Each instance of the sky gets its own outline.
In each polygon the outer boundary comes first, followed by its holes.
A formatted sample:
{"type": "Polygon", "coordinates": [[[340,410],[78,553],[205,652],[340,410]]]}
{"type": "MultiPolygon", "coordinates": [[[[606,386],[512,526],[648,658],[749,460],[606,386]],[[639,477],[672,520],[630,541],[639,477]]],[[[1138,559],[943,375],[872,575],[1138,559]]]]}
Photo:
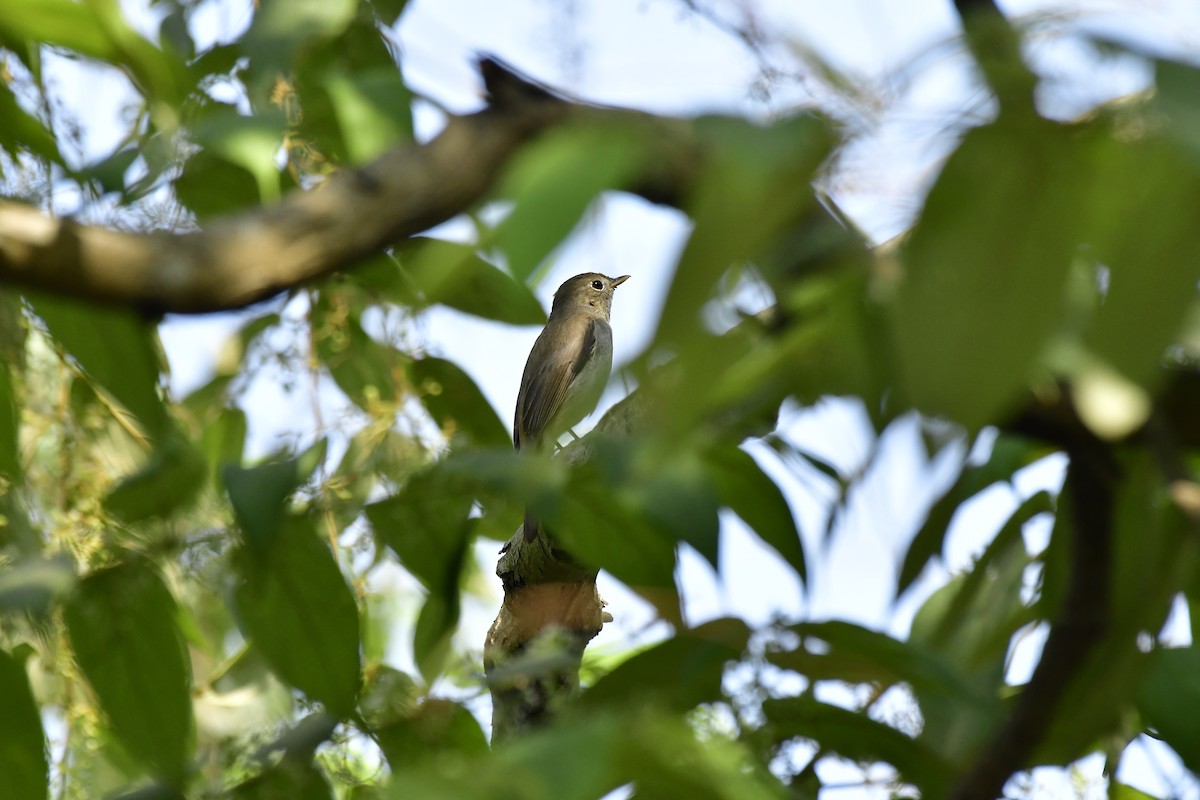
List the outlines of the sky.
{"type": "MultiPolygon", "coordinates": [[[[811,74],[777,82],[768,94],[754,91],[759,66],[743,46],[715,23],[686,12],[681,0],[513,0],[413,0],[395,33],[408,82],[451,112],[469,112],[482,106],[482,85],[473,65],[479,53],[494,53],[537,79],[592,101],[681,115],[711,112],[745,114],[766,120],[815,103],[827,106],[858,134],[829,189],[843,209],[878,242],[903,232],[953,138],[953,124],[987,114],[987,99],[970,80],[969,63],[956,39],[958,24],[949,1],[846,0],[829,4],[776,0],[697,3],[704,8],[749,8],[757,25],[781,35],[769,54],[792,53],[811,66],[818,57],[868,91],[848,102],[811,74]]],[[[786,436],[852,474],[875,452],[874,464],[849,502],[832,539],[823,536],[834,488],[815,471],[798,470],[755,452],[788,495],[803,533],[815,582],[805,588],[731,516],[724,519],[720,577],[695,554],[685,552],[680,578],[692,622],[732,613],[762,623],[779,614],[788,620],[844,618],[904,636],[919,603],[955,570],[967,567],[1020,499],[1062,480],[1063,460],[1054,458],[1019,475],[1015,491],[995,488],[955,518],[944,558],[900,604],[892,604],[897,566],[927,500],[953,478],[957,452],[926,463],[913,419],[892,427],[879,443],[855,402],[827,400],[810,409],[787,409],[780,427],[786,436]]],[[[1184,0],[1135,2],[1067,2],[1054,4],[1030,35],[1029,55],[1047,75],[1040,98],[1046,112],[1068,118],[1103,100],[1142,89],[1151,77],[1145,65],[1130,58],[1095,62],[1081,38],[1063,35],[1063,18],[1098,36],[1147,43],[1169,53],[1200,53],[1200,4],[1184,0]]],[[[599,203],[535,289],[545,305],[560,281],[585,270],[634,276],[617,293],[612,319],[617,372],[600,410],[624,394],[619,368],[647,345],[689,225],[680,213],[625,196],[608,196],[599,203]]],[[[522,368],[538,328],[503,326],[442,309],[420,317],[417,334],[425,347],[464,366],[505,421],[510,419],[522,368]]],[[[207,381],[237,315],[172,319],[162,329],[177,394],[207,381]]],[[[99,156],[116,141],[122,80],[92,68],[84,79],[62,65],[60,87],[73,107],[89,110],[88,148],[99,156]]],[[[310,398],[285,394],[272,378],[257,381],[247,399],[257,454],[271,450],[281,430],[309,424],[310,398]]],[[[596,641],[601,648],[655,633],[650,608],[607,578],[600,586],[616,619],[596,641]]],[[[216,42],[238,34],[250,20],[247,0],[210,0],[193,16],[193,30],[216,42]]],[[[1149,791],[1165,791],[1180,769],[1164,749],[1150,746],[1127,765],[1121,777],[1149,791]]],[[[494,603],[469,604],[461,638],[480,642],[501,595],[496,581],[494,603]]],[[[1027,673],[1041,644],[1035,631],[1013,656],[1012,678],[1027,673]]],[[[1070,775],[1038,773],[1039,792],[1062,797],[1072,786],[1070,775]]],[[[1050,4],[1025,0],[1000,4],[1010,14],[1033,15],[1050,4]]],[[[1032,551],[1044,546],[1049,526],[1041,519],[1024,532],[1032,551]]],[[[440,115],[426,107],[418,115],[418,130],[427,137],[440,125],[440,115]]],[[[1100,764],[1093,759],[1079,768],[1086,785],[1096,789],[1100,764]]],[[[836,797],[882,797],[881,790],[840,791],[836,797]]],[[[833,781],[858,775],[833,768],[821,777],[833,781]]],[[[480,557],[489,572],[495,546],[480,547],[480,557]]],[[[1200,799],[1200,790],[1193,784],[1180,787],[1179,796],[1200,799]]],[[[341,401],[330,391],[320,398],[334,412],[341,401]]],[[[415,586],[395,576],[399,589],[415,586]]],[[[462,235],[451,225],[441,235],[462,235]]],[[[141,9],[133,18],[152,22],[141,9]]]]}

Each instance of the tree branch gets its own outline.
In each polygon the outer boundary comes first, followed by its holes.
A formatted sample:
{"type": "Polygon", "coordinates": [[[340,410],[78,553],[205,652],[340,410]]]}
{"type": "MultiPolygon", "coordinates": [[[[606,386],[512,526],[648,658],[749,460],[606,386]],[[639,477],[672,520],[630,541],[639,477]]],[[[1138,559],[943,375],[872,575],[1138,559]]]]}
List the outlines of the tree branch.
{"type": "Polygon", "coordinates": [[[102,303],[138,308],[153,312],[200,313],[244,307],[311,280],[347,268],[397,242],[463,212],[485,197],[516,150],[546,128],[570,120],[590,124],[646,126],[647,140],[665,156],[648,160],[650,167],[635,190],[659,202],[676,199],[685,187],[697,153],[690,138],[690,123],[627,110],[586,105],[561,98],[489,59],[480,64],[491,103],[482,112],[452,119],[440,135],[426,145],[409,145],[389,152],[367,166],[337,174],[312,191],[295,191],[275,205],[216,220],[199,232],[141,234],[115,231],[52,217],[26,205],[0,199],[0,281],[102,303]]]}

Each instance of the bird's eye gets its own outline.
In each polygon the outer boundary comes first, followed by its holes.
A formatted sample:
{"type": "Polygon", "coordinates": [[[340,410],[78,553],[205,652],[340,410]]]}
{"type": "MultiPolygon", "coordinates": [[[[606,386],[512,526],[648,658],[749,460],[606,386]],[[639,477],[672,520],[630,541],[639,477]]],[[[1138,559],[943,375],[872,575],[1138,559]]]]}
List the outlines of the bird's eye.
{"type": "Polygon", "coordinates": [[[600,280],[593,280],[591,283],[592,288],[596,290],[603,290],[603,285],[600,280]]]}

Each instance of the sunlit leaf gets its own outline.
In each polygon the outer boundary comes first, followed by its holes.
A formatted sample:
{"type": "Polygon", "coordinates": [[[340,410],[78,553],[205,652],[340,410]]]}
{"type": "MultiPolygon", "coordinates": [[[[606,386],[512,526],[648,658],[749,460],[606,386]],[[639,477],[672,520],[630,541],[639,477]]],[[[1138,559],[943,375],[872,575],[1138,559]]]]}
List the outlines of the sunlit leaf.
{"type": "Polygon", "coordinates": [[[387,150],[412,138],[412,120],[408,102],[408,90],[398,70],[392,67],[351,74],[331,73],[327,78],[325,87],[336,114],[351,163],[364,163],[380,155],[387,150]]]}

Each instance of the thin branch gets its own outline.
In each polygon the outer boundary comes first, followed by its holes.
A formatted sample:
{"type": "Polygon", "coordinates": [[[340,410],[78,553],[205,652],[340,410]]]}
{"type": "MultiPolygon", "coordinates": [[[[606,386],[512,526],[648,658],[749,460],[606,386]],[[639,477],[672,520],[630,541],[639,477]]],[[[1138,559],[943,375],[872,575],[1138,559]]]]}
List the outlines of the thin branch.
{"type": "Polygon", "coordinates": [[[996,97],[1002,114],[1008,113],[1035,114],[1034,93],[1038,79],[1023,60],[1019,33],[1004,16],[993,0],[955,0],[954,4],[962,22],[967,44],[987,83],[996,97]]]}

